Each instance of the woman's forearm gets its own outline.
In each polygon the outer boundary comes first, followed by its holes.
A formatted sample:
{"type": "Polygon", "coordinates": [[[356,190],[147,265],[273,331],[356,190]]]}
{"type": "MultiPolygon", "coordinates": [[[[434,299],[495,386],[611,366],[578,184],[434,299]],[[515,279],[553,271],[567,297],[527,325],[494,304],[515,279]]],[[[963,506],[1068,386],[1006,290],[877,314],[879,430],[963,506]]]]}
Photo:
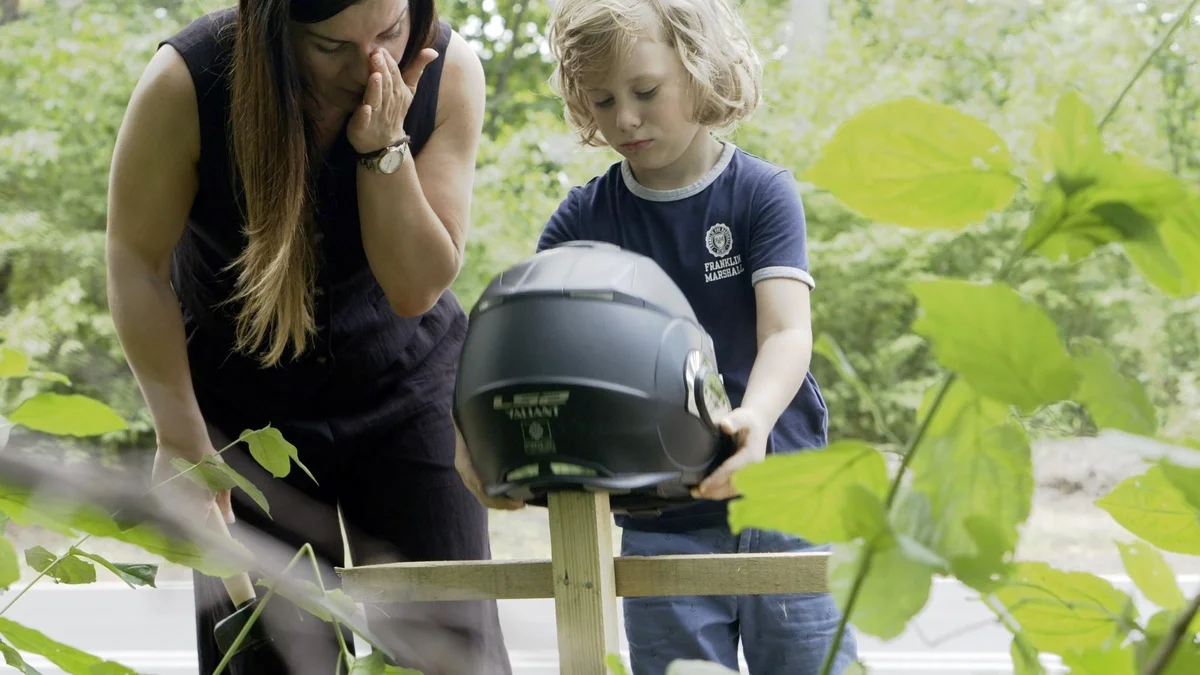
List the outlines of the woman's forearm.
{"type": "Polygon", "coordinates": [[[453,282],[461,266],[460,247],[451,229],[439,219],[423,193],[412,156],[406,158],[399,170],[389,176],[358,167],[358,199],[363,243],[368,262],[395,311],[402,316],[413,316],[427,311],[453,282]]]}
{"type": "Polygon", "coordinates": [[[160,446],[168,447],[188,461],[199,461],[211,447],[205,423],[194,394],[188,363],[182,314],[168,279],[133,256],[111,246],[108,261],[108,294],[110,309],[120,343],[151,414],[160,446]]]}

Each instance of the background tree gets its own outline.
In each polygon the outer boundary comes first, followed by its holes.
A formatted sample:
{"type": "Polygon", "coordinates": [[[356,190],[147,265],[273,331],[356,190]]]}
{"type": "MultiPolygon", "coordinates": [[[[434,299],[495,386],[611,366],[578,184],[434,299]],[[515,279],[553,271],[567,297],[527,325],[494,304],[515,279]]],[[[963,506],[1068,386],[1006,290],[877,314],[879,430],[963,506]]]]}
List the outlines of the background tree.
{"type": "MultiPolygon", "coordinates": [[[[20,19],[0,27],[0,187],[0,338],[29,354],[41,367],[66,373],[81,390],[106,401],[133,423],[128,431],[103,437],[106,451],[150,447],[149,421],[123,360],[105,306],[102,257],[106,183],[112,144],[132,87],[158,41],[201,13],[229,4],[212,0],[96,0],[25,0],[20,19]]],[[[802,175],[837,125],[874,103],[911,95],[955,106],[989,123],[1025,160],[1033,145],[1032,131],[1047,120],[1057,95],[1077,88],[1094,107],[1106,106],[1179,9],[1163,1],[1053,0],[1042,3],[974,3],[963,0],[827,3],[786,0],[749,0],[743,7],[766,60],[765,106],[732,136],[735,142],[802,175]]],[[[1023,224],[1021,212],[990,218],[983,229],[931,237],[853,215],[824,192],[803,184],[815,277],[814,326],[844,350],[845,362],[875,394],[867,398],[826,359],[814,359],[814,371],[827,386],[834,434],[887,443],[911,430],[916,406],[934,371],[928,350],[907,331],[916,304],[906,282],[930,273],[980,279],[1000,265],[998,245],[1023,224]]],[[[468,308],[491,276],[532,251],[538,231],[567,188],[584,180],[616,158],[610,151],[578,149],[546,82],[551,70],[544,45],[548,0],[446,0],[439,9],[483,59],[490,93],[467,263],[454,288],[468,308]]],[[[1144,383],[1170,426],[1196,429],[1200,331],[1195,300],[1153,294],[1125,253],[1113,248],[1073,265],[1040,260],[1013,283],[1045,306],[1068,339],[1090,336],[1117,347],[1122,371],[1144,383]]],[[[1197,178],[1196,31],[1184,29],[1141,77],[1106,130],[1113,142],[1186,177],[1197,178]]],[[[1036,420],[1046,432],[1089,429],[1087,415],[1068,403],[1036,420]]],[[[55,383],[26,381],[0,388],[0,401],[13,405],[55,383]]]]}

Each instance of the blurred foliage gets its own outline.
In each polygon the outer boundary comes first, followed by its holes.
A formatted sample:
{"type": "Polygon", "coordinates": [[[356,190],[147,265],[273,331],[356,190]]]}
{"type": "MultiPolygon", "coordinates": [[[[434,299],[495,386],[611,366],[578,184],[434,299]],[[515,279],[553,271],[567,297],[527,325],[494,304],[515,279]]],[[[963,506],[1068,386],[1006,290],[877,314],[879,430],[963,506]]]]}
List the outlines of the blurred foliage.
{"type": "MultiPolygon", "coordinates": [[[[106,308],[102,262],[106,182],[112,146],[129,94],[157,42],[201,14],[229,3],[206,0],[20,1],[20,17],[0,27],[0,338],[30,356],[39,367],[68,374],[78,391],[102,398],[132,422],[130,430],[105,437],[109,448],[150,446],[149,419],[121,355],[106,308]]],[[[730,134],[741,147],[802,174],[836,127],[862,108],[912,94],[976,115],[1004,136],[1022,167],[1032,166],[1033,134],[1063,90],[1079,89],[1100,112],[1114,99],[1179,7],[1159,0],[1051,0],[1003,3],[956,0],[861,0],[831,4],[827,21],[810,21],[812,5],[786,0],[748,0],[743,8],[765,60],[764,104],[755,118],[730,134]]],[[[532,252],[540,228],[569,186],[586,180],[616,158],[612,151],[578,148],[546,83],[551,69],[543,42],[548,0],[441,0],[438,10],[479,52],[487,74],[490,104],[479,159],[466,267],[453,288],[468,308],[492,275],[532,252]]],[[[804,185],[812,266],[818,285],[813,298],[814,330],[832,336],[878,400],[886,426],[898,437],[909,436],[917,406],[935,371],[927,346],[908,331],[916,306],[906,282],[933,274],[974,279],[989,277],[1001,265],[999,243],[1012,237],[1030,215],[1021,209],[965,232],[929,235],[869,222],[850,214],[827,194],[804,185]]],[[[1075,264],[1034,261],[1013,284],[1048,310],[1068,341],[1095,337],[1115,350],[1123,372],[1144,384],[1176,433],[1198,429],[1200,404],[1200,305],[1156,294],[1115,247],[1075,264]]],[[[1106,129],[1109,142],[1193,180],[1200,173],[1196,58],[1200,37],[1189,25],[1139,79],[1106,129]]],[[[812,368],[828,394],[833,436],[887,442],[867,402],[820,356],[812,368]]],[[[1091,423],[1083,411],[1068,407],[1036,422],[1049,433],[1087,431],[1091,423]]],[[[36,380],[0,390],[0,403],[9,406],[57,384],[36,380]]]]}

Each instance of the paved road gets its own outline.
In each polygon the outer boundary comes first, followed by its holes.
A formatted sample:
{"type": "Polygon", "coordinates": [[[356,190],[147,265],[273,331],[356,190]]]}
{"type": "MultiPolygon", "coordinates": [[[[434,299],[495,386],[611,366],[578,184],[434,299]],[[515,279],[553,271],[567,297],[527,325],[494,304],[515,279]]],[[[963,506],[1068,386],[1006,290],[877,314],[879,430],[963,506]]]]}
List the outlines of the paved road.
{"type": "MultiPolygon", "coordinates": [[[[148,675],[198,675],[195,657],[192,651],[191,592],[189,584],[163,584],[157,589],[130,590],[122,584],[105,583],[77,587],[47,584],[36,586],[5,615],[46,632],[51,637],[122,663],[148,675]]],[[[971,591],[950,580],[936,581],[930,602],[916,622],[921,631],[911,629],[893,642],[883,643],[867,637],[861,639],[861,654],[873,674],[886,675],[909,673],[972,675],[1011,673],[1008,635],[1001,627],[986,624],[960,635],[949,634],[992,617],[971,595],[971,591]]],[[[557,672],[554,610],[550,600],[502,601],[502,620],[517,675],[550,675],[557,672]]],[[[62,672],[42,659],[34,658],[29,662],[45,675],[58,675],[62,672]]],[[[1127,591],[1133,588],[1128,579],[1119,575],[1105,577],[1127,591]]],[[[1200,577],[1182,576],[1180,582],[1188,592],[1200,582],[1200,577]]],[[[0,674],[16,673],[13,669],[0,666],[0,674]]],[[[1050,662],[1048,672],[1063,672],[1050,662]]]]}

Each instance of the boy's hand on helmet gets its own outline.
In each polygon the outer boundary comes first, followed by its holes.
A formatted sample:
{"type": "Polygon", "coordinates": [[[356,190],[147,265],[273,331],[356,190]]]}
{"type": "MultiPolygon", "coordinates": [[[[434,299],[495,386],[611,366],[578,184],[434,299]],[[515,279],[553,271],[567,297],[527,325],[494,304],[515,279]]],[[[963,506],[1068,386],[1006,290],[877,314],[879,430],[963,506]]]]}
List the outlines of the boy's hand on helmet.
{"type": "Polygon", "coordinates": [[[464,484],[482,504],[489,508],[500,510],[518,510],[526,507],[525,503],[503,497],[492,497],[487,495],[484,490],[480,479],[471,459],[464,438],[455,424],[456,443],[455,448],[455,466],[464,484]]]}
{"type": "Polygon", "coordinates": [[[734,454],[692,490],[692,497],[716,500],[729,499],[738,496],[731,483],[732,474],[746,465],[763,461],[766,454],[766,445],[769,429],[762,417],[757,411],[749,408],[737,408],[728,413],[721,421],[719,425],[724,432],[732,437],[736,445],[734,454]]]}

